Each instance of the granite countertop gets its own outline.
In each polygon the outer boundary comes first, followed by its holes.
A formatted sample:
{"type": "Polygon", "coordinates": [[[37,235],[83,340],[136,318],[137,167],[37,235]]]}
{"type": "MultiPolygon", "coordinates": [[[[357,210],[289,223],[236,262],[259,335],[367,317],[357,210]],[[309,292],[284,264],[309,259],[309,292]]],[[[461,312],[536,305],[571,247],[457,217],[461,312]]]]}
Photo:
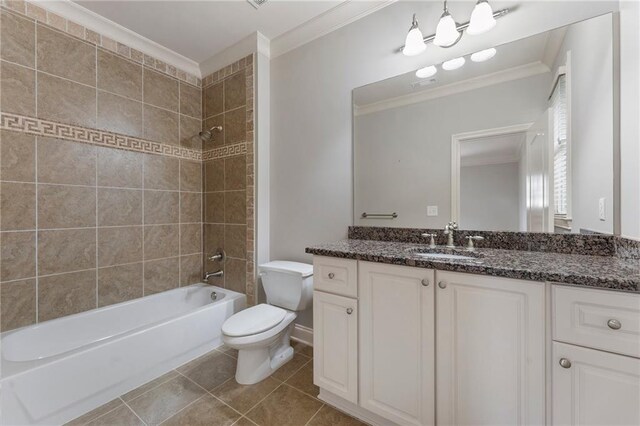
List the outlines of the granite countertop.
{"type": "MultiPolygon", "coordinates": [[[[418,256],[414,251],[421,249],[430,251],[426,245],[397,242],[350,239],[336,242],[316,245],[306,249],[307,253],[325,256],[427,268],[446,271],[463,272],[537,281],[547,281],[589,287],[640,293],[640,259],[630,259],[613,256],[599,256],[483,248],[478,248],[474,254],[468,254],[462,249],[455,250],[455,254],[474,256],[474,260],[457,260],[429,259],[418,256]]],[[[434,251],[444,253],[452,252],[440,246],[434,251]]]]}

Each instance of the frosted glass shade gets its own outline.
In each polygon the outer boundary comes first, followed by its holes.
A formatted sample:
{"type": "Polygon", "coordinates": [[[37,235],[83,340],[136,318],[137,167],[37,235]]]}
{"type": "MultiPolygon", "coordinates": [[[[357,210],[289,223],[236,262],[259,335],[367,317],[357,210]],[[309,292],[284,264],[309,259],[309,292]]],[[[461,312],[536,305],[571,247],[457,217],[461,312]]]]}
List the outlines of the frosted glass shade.
{"type": "Polygon", "coordinates": [[[484,33],[492,29],[496,25],[496,21],[493,15],[492,9],[487,0],[480,0],[473,9],[470,20],[470,24],[466,30],[467,34],[476,35],[484,33]]]}
{"type": "Polygon", "coordinates": [[[426,44],[424,43],[423,36],[419,28],[416,27],[411,29],[408,33],[405,41],[405,45],[402,52],[406,56],[415,56],[423,52],[426,48],[426,44]]]}
{"type": "Polygon", "coordinates": [[[460,35],[455,22],[451,15],[446,11],[442,16],[438,24],[436,30],[436,34],[433,43],[438,46],[447,47],[455,44],[458,39],[460,35]]]}

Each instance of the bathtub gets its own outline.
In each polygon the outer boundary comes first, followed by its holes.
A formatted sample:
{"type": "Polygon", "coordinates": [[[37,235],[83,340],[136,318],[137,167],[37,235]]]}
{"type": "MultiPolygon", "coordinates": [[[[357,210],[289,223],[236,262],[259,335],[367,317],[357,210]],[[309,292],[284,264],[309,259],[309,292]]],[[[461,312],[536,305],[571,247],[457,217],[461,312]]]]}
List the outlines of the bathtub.
{"type": "Polygon", "coordinates": [[[52,425],[65,423],[221,345],[221,326],[227,318],[245,307],[246,295],[205,284],[197,284],[49,321],[0,334],[1,357],[0,384],[0,425],[52,425]]]}

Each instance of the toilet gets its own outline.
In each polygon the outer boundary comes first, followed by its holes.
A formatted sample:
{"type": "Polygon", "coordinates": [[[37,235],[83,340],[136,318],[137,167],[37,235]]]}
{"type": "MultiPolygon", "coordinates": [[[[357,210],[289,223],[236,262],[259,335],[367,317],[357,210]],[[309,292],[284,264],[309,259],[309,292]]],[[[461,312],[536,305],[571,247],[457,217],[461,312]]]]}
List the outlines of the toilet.
{"type": "Polygon", "coordinates": [[[222,327],[222,334],[224,345],[239,350],[236,374],[236,381],[240,384],[254,384],[264,380],[293,357],[293,349],[290,344],[290,337],[297,311],[301,311],[307,308],[312,300],[313,288],[313,265],[288,261],[272,261],[259,266],[259,272],[268,302],[248,308],[233,315],[225,321],[222,327]]]}

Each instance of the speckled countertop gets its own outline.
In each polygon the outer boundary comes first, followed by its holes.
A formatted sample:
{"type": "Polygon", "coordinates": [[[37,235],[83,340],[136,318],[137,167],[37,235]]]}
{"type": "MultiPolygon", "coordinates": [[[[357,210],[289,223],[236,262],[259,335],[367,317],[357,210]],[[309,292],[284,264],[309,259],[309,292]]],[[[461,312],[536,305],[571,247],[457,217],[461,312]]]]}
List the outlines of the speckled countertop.
{"type": "MultiPolygon", "coordinates": [[[[307,253],[318,255],[367,261],[428,268],[440,270],[472,273],[538,281],[546,281],[590,287],[640,293],[640,259],[627,259],[614,256],[601,256],[480,248],[473,254],[476,258],[472,260],[426,259],[416,254],[415,249],[429,251],[428,246],[424,245],[398,242],[349,239],[337,242],[315,245],[306,249],[307,253]]],[[[442,246],[434,251],[448,253],[442,246]]],[[[454,254],[469,255],[461,249],[454,254]]]]}

